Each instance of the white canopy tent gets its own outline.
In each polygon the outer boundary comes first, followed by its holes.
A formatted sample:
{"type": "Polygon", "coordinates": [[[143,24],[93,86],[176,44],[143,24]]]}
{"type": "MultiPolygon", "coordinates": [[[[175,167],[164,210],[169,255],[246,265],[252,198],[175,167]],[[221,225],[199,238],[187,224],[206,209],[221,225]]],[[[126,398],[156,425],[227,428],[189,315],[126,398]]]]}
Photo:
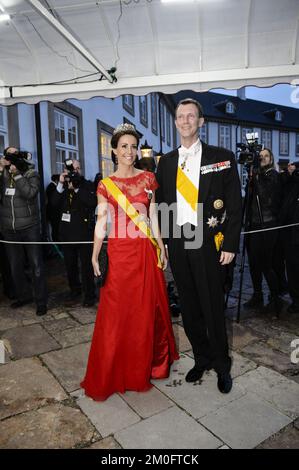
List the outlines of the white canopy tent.
{"type": "Polygon", "coordinates": [[[246,85],[269,86],[278,83],[290,83],[299,77],[299,0],[93,0],[0,0],[0,9],[11,16],[9,21],[0,22],[0,103],[8,105],[18,102],[36,103],[42,100],[61,101],[70,98],[87,99],[94,96],[116,97],[122,94],[144,95],[153,91],[172,93],[185,89],[204,91],[214,88],[239,88],[246,85]],[[111,73],[113,66],[117,71],[111,73]]]}

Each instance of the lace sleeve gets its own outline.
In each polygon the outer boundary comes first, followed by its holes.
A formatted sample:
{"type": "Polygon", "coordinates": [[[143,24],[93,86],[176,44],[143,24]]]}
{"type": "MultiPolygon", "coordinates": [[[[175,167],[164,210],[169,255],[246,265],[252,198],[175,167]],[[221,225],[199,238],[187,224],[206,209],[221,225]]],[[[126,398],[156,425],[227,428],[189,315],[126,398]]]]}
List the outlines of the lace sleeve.
{"type": "Polygon", "coordinates": [[[106,199],[108,199],[108,195],[105,185],[101,182],[103,181],[100,181],[97,188],[97,195],[101,195],[106,199]]]}
{"type": "Polygon", "coordinates": [[[156,191],[156,190],[159,186],[156,179],[155,174],[151,173],[150,176],[150,188],[152,191],[156,191]]]}

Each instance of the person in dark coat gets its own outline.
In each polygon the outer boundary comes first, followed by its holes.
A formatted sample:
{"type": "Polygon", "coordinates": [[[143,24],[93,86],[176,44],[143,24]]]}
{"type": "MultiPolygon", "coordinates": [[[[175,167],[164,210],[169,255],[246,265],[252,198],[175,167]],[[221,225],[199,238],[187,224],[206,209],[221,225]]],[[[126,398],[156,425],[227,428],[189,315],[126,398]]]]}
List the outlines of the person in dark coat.
{"type": "Polygon", "coordinates": [[[47,203],[46,209],[47,219],[50,224],[51,228],[51,238],[54,242],[58,241],[59,237],[59,233],[60,215],[56,208],[52,206],[52,195],[56,190],[59,180],[60,174],[53,174],[51,177],[51,181],[46,189],[47,203]]]}
{"type": "Polygon", "coordinates": [[[157,193],[160,215],[162,235],[167,242],[171,267],[178,291],[184,328],[193,350],[195,365],[187,374],[185,380],[190,383],[200,379],[205,371],[212,368],[217,372],[219,392],[229,393],[232,387],[231,368],[224,313],[224,292],[222,268],[231,263],[239,249],[239,241],[241,226],[242,212],[240,182],[236,165],[234,154],[226,149],[207,145],[198,139],[198,131],[204,122],[202,106],[194,99],[187,99],[180,102],[176,110],[175,124],[181,137],[181,147],[160,158],[157,173],[158,188],[157,193]]]}
{"type": "Polygon", "coordinates": [[[72,160],[73,167],[70,171],[66,169],[60,176],[56,190],[52,194],[50,198],[51,204],[56,210],[59,215],[60,220],[59,227],[59,240],[62,242],[73,242],[72,244],[61,245],[63,252],[70,290],[70,296],[72,300],[81,295],[82,289],[84,294],[83,305],[87,307],[94,305],[95,301],[95,294],[94,275],[91,262],[92,250],[92,243],[88,244],[80,244],[79,242],[93,241],[95,211],[97,204],[96,194],[94,183],[85,179],[81,174],[80,163],[76,160],[72,160]],[[81,267],[81,281],[79,271],[79,259],[81,267]]]}
{"type": "MultiPolygon", "coordinates": [[[[282,230],[283,235],[287,274],[289,289],[289,293],[293,303],[286,310],[290,313],[299,313],[299,224],[298,226],[290,227],[282,230]]],[[[299,165],[290,163],[287,169],[281,176],[283,184],[284,196],[282,203],[279,222],[284,225],[294,224],[299,223],[299,165]]]]}
{"type": "MultiPolygon", "coordinates": [[[[262,281],[264,275],[270,291],[270,301],[262,311],[279,315],[283,305],[283,302],[279,295],[279,281],[273,266],[274,251],[278,237],[278,230],[255,232],[248,235],[246,243],[250,272],[254,290],[252,297],[244,304],[244,308],[250,308],[263,307],[263,302],[262,281]]],[[[277,226],[281,190],[279,174],[274,167],[274,157],[272,152],[268,147],[260,151],[258,168],[253,170],[253,174],[249,188],[249,230],[253,231],[270,228],[277,226]]]]}

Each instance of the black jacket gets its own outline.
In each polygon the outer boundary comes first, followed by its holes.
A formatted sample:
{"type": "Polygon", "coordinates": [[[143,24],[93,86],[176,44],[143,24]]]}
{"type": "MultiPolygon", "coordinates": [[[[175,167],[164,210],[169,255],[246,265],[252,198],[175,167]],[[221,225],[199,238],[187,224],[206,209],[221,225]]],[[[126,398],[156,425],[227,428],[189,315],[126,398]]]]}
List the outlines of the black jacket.
{"type": "Polygon", "coordinates": [[[38,174],[34,169],[30,169],[22,175],[11,176],[6,169],[0,173],[0,226],[3,231],[8,230],[12,230],[16,231],[28,228],[40,223],[38,199],[38,195],[40,187],[40,179],[38,174]],[[6,190],[11,187],[16,190],[14,195],[6,195],[6,190]]]}
{"type": "MultiPolygon", "coordinates": [[[[283,196],[281,203],[281,207],[279,215],[279,224],[285,225],[299,223],[299,170],[295,170],[292,175],[289,175],[288,172],[285,172],[280,175],[282,184],[283,196]]],[[[299,226],[288,228],[288,241],[293,244],[299,245],[299,226]]],[[[285,234],[286,229],[283,229],[285,234]]]]}
{"type": "MultiPolygon", "coordinates": [[[[239,251],[239,240],[241,228],[242,212],[242,205],[240,183],[234,155],[231,151],[221,148],[208,145],[202,142],[202,150],[201,169],[207,165],[211,165],[215,163],[228,162],[228,167],[220,171],[212,171],[205,174],[201,173],[200,177],[198,202],[203,204],[203,243],[212,238],[219,232],[224,233],[223,251],[235,253],[239,251]],[[212,217],[217,218],[217,225],[213,228],[208,225],[208,220],[212,217]],[[217,208],[217,202],[221,202],[222,207],[217,208]]],[[[159,186],[157,193],[157,203],[165,202],[169,205],[177,202],[176,199],[176,179],[179,155],[178,149],[160,158],[157,173],[157,179],[159,186]]],[[[169,224],[170,226],[170,239],[173,219],[170,214],[169,224]]]]}
{"type": "Polygon", "coordinates": [[[95,211],[97,204],[96,192],[93,183],[83,178],[77,193],[66,188],[61,194],[56,189],[50,196],[50,202],[52,209],[56,209],[60,216],[59,235],[61,241],[85,241],[92,240],[93,236],[95,220],[95,211]],[[64,213],[69,213],[71,217],[70,223],[61,219],[64,213]]]}
{"type": "Polygon", "coordinates": [[[250,202],[249,212],[250,228],[257,228],[275,226],[277,222],[279,210],[279,206],[281,202],[281,187],[279,173],[274,168],[264,169],[260,169],[254,173],[250,188],[250,202]],[[260,203],[261,214],[259,213],[257,200],[257,196],[260,203]]]}

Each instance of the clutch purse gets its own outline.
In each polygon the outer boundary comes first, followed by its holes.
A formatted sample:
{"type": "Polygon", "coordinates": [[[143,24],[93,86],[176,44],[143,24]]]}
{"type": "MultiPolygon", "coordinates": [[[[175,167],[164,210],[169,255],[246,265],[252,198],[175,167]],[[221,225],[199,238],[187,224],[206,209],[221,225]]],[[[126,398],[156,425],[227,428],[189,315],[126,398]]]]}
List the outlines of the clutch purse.
{"type": "Polygon", "coordinates": [[[101,275],[97,277],[97,282],[100,287],[102,287],[104,284],[106,279],[108,268],[108,258],[107,249],[106,247],[102,247],[98,258],[99,268],[101,275]]]}

